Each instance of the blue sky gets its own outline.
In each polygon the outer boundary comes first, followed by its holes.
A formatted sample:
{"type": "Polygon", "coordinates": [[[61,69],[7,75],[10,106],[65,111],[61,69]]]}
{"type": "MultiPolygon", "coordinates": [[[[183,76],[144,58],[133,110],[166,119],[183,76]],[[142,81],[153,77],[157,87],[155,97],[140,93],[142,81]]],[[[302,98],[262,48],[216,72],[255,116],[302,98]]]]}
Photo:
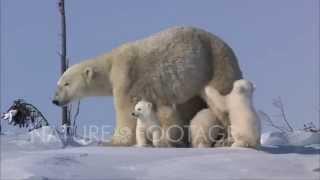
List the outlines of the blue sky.
{"type": "MultiPolygon", "coordinates": [[[[172,0],[150,1],[144,0],[138,1],[68,0],[66,5],[68,32],[68,55],[71,64],[77,63],[83,60],[107,52],[123,43],[142,38],[172,26],[183,25],[190,25],[205,29],[221,37],[234,49],[245,77],[255,82],[257,87],[255,98],[256,107],[270,114],[277,114],[277,110],[272,105],[272,99],[281,96],[287,112],[288,118],[294,127],[301,128],[304,123],[311,121],[318,122],[319,116],[319,0],[270,0],[266,1],[246,0],[215,0],[192,1],[172,0]]],[[[53,125],[57,125],[60,121],[60,109],[52,104],[51,101],[59,75],[60,23],[56,0],[30,0],[26,1],[16,0],[1,0],[1,112],[5,111],[14,99],[23,98],[37,106],[45,115],[53,125]]],[[[115,115],[113,105],[112,97],[85,99],[81,101],[81,109],[78,121],[80,125],[93,125],[114,124],[115,115]]]]}

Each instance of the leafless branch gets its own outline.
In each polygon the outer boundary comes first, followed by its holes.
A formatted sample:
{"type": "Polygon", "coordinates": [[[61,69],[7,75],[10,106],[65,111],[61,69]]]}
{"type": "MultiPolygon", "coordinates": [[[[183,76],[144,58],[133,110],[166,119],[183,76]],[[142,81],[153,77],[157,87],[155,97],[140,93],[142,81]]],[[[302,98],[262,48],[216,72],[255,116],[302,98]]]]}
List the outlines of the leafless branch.
{"type": "Polygon", "coordinates": [[[275,108],[276,107],[280,112],[280,115],[279,115],[286,124],[288,128],[288,131],[292,132],[293,130],[293,129],[289,122],[288,121],[287,117],[285,112],[284,105],[282,102],[282,100],[280,96],[278,98],[273,100],[273,104],[275,108]]]}
{"type": "Polygon", "coordinates": [[[276,125],[272,120],[268,114],[262,111],[258,111],[259,115],[261,119],[262,120],[268,124],[265,124],[276,129],[281,130],[279,131],[284,132],[288,131],[287,129],[281,126],[276,125]]]}
{"type": "Polygon", "coordinates": [[[316,128],[316,126],[312,123],[314,122],[310,122],[306,124],[304,124],[304,129],[303,130],[308,132],[312,132],[317,133],[315,132],[320,132],[320,128],[316,128]]]}

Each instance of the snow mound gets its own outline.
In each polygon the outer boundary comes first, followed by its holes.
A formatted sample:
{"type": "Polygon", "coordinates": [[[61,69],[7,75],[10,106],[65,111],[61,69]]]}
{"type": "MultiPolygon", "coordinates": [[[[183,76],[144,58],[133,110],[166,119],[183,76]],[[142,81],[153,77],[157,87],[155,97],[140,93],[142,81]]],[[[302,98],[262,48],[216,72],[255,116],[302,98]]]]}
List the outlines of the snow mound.
{"type": "MultiPolygon", "coordinates": [[[[318,179],[319,175],[319,167],[318,156],[315,151],[311,154],[296,153],[282,154],[284,153],[274,155],[266,152],[242,148],[206,148],[202,149],[194,148],[146,148],[124,147],[103,147],[79,147],[23,153],[25,152],[18,152],[13,155],[9,152],[2,154],[4,158],[0,161],[4,164],[0,177],[2,179],[147,179],[161,180],[165,179],[169,180],[180,179],[190,180],[195,179],[284,179],[318,179]]],[[[274,149],[281,151],[280,146],[274,149]]]]}
{"type": "Polygon", "coordinates": [[[44,126],[44,127],[27,132],[13,133],[7,133],[0,136],[1,138],[1,150],[2,152],[7,151],[25,151],[36,150],[57,149],[62,148],[64,145],[62,140],[60,137],[59,133],[53,128],[48,126],[44,126]]]}
{"type": "Polygon", "coordinates": [[[293,133],[289,133],[287,136],[288,138],[289,144],[295,146],[306,146],[316,144],[320,144],[320,132],[307,132],[303,131],[299,130],[301,131],[294,131],[293,133]]]}
{"type": "Polygon", "coordinates": [[[318,132],[308,132],[301,130],[295,130],[297,131],[289,132],[270,132],[262,134],[261,139],[261,143],[262,145],[281,146],[281,145],[286,146],[305,146],[317,144],[320,144],[320,133],[318,132]]]}
{"type": "Polygon", "coordinates": [[[65,134],[56,130],[55,128],[49,126],[45,126],[38,129],[33,130],[29,132],[22,132],[18,134],[16,133],[6,133],[1,135],[1,146],[2,144],[1,151],[21,151],[40,150],[55,149],[59,149],[67,147],[93,146],[99,145],[99,141],[88,138],[86,138],[79,136],[65,136],[65,134]]]}
{"type": "Polygon", "coordinates": [[[273,146],[286,145],[288,144],[288,140],[286,136],[287,135],[281,132],[269,132],[267,133],[263,133],[261,136],[261,144],[264,145],[271,145],[273,146]]]}
{"type": "Polygon", "coordinates": [[[34,130],[29,133],[30,139],[30,143],[31,143],[36,146],[40,147],[44,147],[49,149],[54,148],[61,148],[65,145],[64,144],[58,132],[53,128],[48,126],[44,126],[44,127],[37,129],[34,130]]]}
{"type": "MultiPolygon", "coordinates": [[[[310,144],[306,147],[281,146],[263,147],[259,150],[255,150],[246,148],[232,148],[228,147],[216,148],[147,148],[125,147],[107,147],[99,146],[83,147],[95,143],[88,138],[74,137],[66,139],[56,129],[49,127],[44,127],[33,131],[17,135],[1,135],[1,168],[0,179],[156,179],[243,179],[318,179],[320,171],[319,160],[320,146],[315,144],[312,148],[310,144]],[[65,142],[69,143],[67,146],[65,142]]],[[[283,134],[276,132],[272,132],[263,135],[262,141],[270,144],[308,144],[317,140],[318,135],[311,134],[304,132],[297,132],[290,134],[283,134]]]]}
{"type": "Polygon", "coordinates": [[[86,138],[78,136],[73,136],[72,138],[73,142],[74,142],[80,146],[92,146],[100,144],[98,143],[100,142],[93,139],[87,138],[86,138]]]}

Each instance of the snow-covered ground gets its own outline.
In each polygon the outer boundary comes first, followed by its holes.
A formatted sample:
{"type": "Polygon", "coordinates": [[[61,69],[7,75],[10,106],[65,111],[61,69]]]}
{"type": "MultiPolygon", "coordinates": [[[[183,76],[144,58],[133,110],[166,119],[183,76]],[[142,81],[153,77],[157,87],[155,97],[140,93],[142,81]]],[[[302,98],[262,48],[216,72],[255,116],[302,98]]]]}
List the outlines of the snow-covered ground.
{"type": "MultiPolygon", "coordinates": [[[[91,146],[83,146],[63,148],[64,144],[57,132],[49,128],[31,133],[18,135],[20,136],[6,135],[1,135],[1,179],[319,179],[320,173],[320,169],[319,158],[320,148],[319,144],[307,144],[292,146],[292,141],[284,146],[274,146],[273,142],[279,142],[281,139],[280,135],[269,135],[273,133],[264,134],[262,140],[269,145],[263,147],[259,151],[250,149],[240,148],[209,148],[205,149],[183,148],[162,148],[110,147],[97,146],[85,140],[77,139],[78,145],[87,145],[91,144],[91,146]],[[273,137],[278,137],[278,141],[274,141],[273,137]]],[[[300,132],[298,141],[304,141],[301,137],[308,137],[310,141],[310,136],[300,132]]],[[[318,136],[312,140],[318,140],[320,134],[312,136],[318,136]]]]}
{"type": "Polygon", "coordinates": [[[261,141],[261,143],[265,145],[282,146],[286,145],[287,146],[306,146],[314,144],[320,144],[320,132],[316,133],[308,132],[301,130],[297,130],[293,132],[271,132],[262,134],[261,141]]]}

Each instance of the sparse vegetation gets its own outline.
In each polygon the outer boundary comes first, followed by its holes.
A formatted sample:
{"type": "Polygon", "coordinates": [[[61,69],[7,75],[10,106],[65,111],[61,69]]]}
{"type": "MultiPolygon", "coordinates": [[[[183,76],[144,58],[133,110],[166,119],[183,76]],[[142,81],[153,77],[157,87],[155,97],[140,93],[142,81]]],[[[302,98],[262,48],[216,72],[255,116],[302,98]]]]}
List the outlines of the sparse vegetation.
{"type": "Polygon", "coordinates": [[[7,119],[7,116],[4,116],[9,113],[13,112],[15,113],[8,116],[12,116],[9,119],[9,124],[20,127],[21,128],[29,128],[29,131],[40,128],[43,126],[48,126],[49,124],[48,122],[42,113],[33,105],[29,103],[22,99],[18,99],[13,102],[13,104],[9,108],[6,113],[4,113],[1,117],[1,119],[7,119]]]}
{"type": "MultiPolygon", "coordinates": [[[[282,120],[286,126],[280,125],[279,124],[281,123],[275,123],[271,116],[261,110],[258,112],[260,117],[262,121],[266,123],[267,126],[270,126],[282,132],[293,132],[294,130],[287,117],[285,110],[284,105],[282,101],[281,97],[277,97],[279,98],[274,99],[272,103],[275,108],[280,112],[272,117],[275,117],[282,120]]],[[[304,124],[303,130],[309,132],[320,132],[320,127],[318,128],[315,126],[313,122],[309,122],[309,123],[304,124]]]]}

